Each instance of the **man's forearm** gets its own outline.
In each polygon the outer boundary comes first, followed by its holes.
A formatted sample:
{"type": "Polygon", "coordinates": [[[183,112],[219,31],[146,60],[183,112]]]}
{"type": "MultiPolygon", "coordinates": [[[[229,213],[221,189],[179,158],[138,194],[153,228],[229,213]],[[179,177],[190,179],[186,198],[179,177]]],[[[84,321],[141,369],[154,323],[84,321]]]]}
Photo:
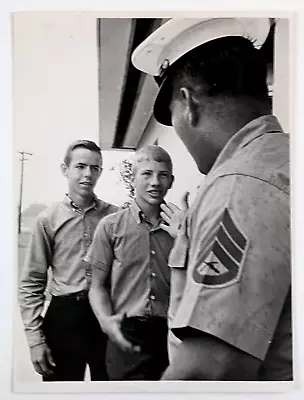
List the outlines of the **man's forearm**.
{"type": "Polygon", "coordinates": [[[106,331],[107,326],[107,322],[110,316],[113,315],[113,310],[109,290],[105,287],[99,287],[91,286],[89,293],[89,298],[92,309],[102,329],[106,331]]]}
{"type": "Polygon", "coordinates": [[[43,319],[42,314],[45,302],[44,292],[46,287],[47,280],[43,274],[38,277],[37,273],[34,280],[29,274],[26,278],[25,275],[21,280],[19,288],[19,302],[21,314],[29,346],[31,347],[45,342],[45,338],[42,329],[43,319]]]}
{"type": "Polygon", "coordinates": [[[28,244],[28,248],[23,267],[21,271],[19,287],[19,301],[21,313],[29,346],[31,347],[46,342],[42,330],[43,319],[42,315],[45,303],[45,293],[48,277],[47,272],[52,260],[52,242],[47,231],[46,226],[48,222],[45,216],[40,216],[37,220],[28,244]]]}
{"type": "Polygon", "coordinates": [[[122,314],[114,314],[113,311],[110,294],[107,288],[103,285],[95,281],[93,275],[93,281],[89,293],[89,297],[91,306],[103,331],[109,338],[112,341],[124,351],[136,352],[140,351],[139,346],[134,345],[126,339],[121,331],[121,322],[124,317],[122,314]]]}

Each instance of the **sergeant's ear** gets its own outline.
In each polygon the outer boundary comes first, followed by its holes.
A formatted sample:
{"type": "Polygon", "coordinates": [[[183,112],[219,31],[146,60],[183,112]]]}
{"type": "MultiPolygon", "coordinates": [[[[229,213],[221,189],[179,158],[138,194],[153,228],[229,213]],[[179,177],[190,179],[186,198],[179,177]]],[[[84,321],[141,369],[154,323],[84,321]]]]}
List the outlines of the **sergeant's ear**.
{"type": "Polygon", "coordinates": [[[198,107],[198,103],[189,89],[185,87],[181,87],[180,92],[182,97],[182,101],[184,105],[184,110],[185,114],[184,116],[188,123],[191,127],[195,127],[198,123],[199,117],[198,107]]]}

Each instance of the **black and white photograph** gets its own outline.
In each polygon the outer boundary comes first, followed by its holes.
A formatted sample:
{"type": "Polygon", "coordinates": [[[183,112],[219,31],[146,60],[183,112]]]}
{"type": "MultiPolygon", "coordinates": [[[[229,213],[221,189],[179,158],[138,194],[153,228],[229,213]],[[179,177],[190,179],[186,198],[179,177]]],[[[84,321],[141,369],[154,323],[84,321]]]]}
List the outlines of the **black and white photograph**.
{"type": "Polygon", "coordinates": [[[14,392],[61,392],[58,384],[73,383],[69,391],[84,383],[80,392],[99,392],[132,390],[160,391],[160,387],[170,390],[169,382],[189,388],[205,382],[250,384],[283,383],[290,390],[295,382],[294,365],[290,191],[290,134],[292,126],[291,60],[293,17],[273,13],[197,14],[172,16],[149,13],[145,16],[125,14],[110,17],[92,11],[13,12],[12,23],[14,194],[16,238],[12,380],[14,392]]]}

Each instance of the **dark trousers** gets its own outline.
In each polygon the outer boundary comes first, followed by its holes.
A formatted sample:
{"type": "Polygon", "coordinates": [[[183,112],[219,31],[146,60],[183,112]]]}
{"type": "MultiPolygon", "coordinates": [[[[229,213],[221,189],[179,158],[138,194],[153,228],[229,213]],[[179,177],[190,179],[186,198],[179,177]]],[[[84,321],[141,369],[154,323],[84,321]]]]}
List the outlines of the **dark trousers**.
{"type": "Polygon", "coordinates": [[[91,381],[101,381],[108,380],[105,364],[106,336],[101,329],[97,320],[90,306],[87,294],[81,293],[64,296],[53,296],[50,304],[44,319],[43,328],[47,343],[50,349],[56,365],[54,374],[48,377],[43,377],[43,381],[84,381],[86,365],[90,368],[91,381]]]}
{"type": "Polygon", "coordinates": [[[162,318],[152,318],[132,317],[123,319],[121,328],[124,335],[128,340],[135,344],[140,346],[142,350],[140,353],[128,353],[123,351],[115,344],[109,340],[107,345],[106,358],[107,370],[110,380],[159,380],[162,374],[169,364],[167,346],[167,336],[168,332],[166,319],[162,318]]]}

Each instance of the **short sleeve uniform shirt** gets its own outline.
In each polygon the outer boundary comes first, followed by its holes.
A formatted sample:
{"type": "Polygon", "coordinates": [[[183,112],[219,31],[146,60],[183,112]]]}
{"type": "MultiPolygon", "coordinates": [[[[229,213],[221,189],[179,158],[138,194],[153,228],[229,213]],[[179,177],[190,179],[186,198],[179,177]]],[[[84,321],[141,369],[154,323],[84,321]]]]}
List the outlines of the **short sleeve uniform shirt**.
{"type": "Polygon", "coordinates": [[[289,144],[288,135],[284,134],[276,118],[269,115],[253,120],[234,135],[222,151],[212,169],[203,182],[193,206],[190,208],[174,247],[169,262],[172,269],[172,288],[169,314],[170,326],[174,334],[181,338],[186,334],[187,329],[192,328],[211,334],[255,357],[263,361],[258,380],[285,380],[292,379],[291,353],[291,314],[290,297],[291,275],[290,252],[289,167],[289,144]]]}

